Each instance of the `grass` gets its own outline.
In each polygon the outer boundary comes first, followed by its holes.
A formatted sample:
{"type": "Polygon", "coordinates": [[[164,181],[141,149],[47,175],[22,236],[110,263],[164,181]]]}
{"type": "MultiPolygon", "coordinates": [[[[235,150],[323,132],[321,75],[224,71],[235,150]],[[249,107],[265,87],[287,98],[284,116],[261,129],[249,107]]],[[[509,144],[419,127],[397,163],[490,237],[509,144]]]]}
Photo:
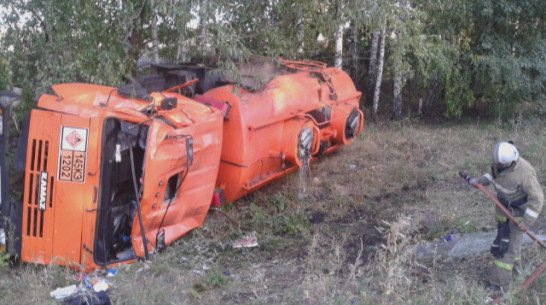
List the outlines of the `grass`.
{"type": "MultiPolygon", "coordinates": [[[[195,230],[148,261],[120,266],[109,293],[113,304],[481,304],[488,298],[485,289],[491,257],[486,252],[460,259],[439,257],[426,261],[418,261],[412,251],[413,245],[442,238],[451,232],[466,233],[494,230],[493,204],[480,192],[468,186],[456,173],[461,169],[467,169],[474,177],[488,171],[492,147],[497,141],[513,139],[521,150],[521,154],[534,165],[542,185],[546,185],[546,156],[543,152],[546,142],[541,121],[518,122],[510,130],[491,122],[474,121],[433,125],[405,120],[394,123],[378,123],[367,126],[364,133],[351,145],[311,165],[303,193],[298,173],[294,173],[218,211],[210,212],[203,227],[195,230]],[[232,249],[233,240],[254,233],[258,240],[259,247],[232,249]]],[[[56,304],[48,293],[55,288],[77,283],[75,272],[61,267],[18,264],[0,267],[0,304],[56,304]]],[[[546,302],[546,280],[542,276],[526,292],[515,294],[511,291],[505,304],[542,304],[546,302]]],[[[534,244],[524,247],[525,264],[523,274],[515,279],[514,287],[522,283],[546,257],[546,252],[534,244]]],[[[542,214],[534,231],[540,234],[546,234],[546,223],[542,214]]]]}

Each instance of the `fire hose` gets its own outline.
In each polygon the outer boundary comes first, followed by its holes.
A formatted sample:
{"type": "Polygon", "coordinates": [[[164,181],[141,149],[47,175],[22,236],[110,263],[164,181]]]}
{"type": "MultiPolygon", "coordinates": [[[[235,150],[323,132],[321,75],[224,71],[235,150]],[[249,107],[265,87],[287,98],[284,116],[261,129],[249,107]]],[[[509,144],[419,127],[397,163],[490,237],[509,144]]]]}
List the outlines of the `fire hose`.
{"type": "MultiPolygon", "coordinates": [[[[473,186],[479,189],[487,195],[506,216],[512,221],[515,226],[519,227],[520,223],[519,223],[508,209],[499,201],[497,197],[488,190],[482,185],[478,183],[474,183],[473,186]]],[[[517,288],[516,293],[520,292],[525,289],[543,273],[546,269],[546,262],[543,262],[524,282],[522,285],[517,288]]],[[[542,248],[546,249],[546,244],[539,239],[532,231],[526,230],[525,232],[530,238],[538,243],[542,248]]],[[[459,171],[459,175],[463,178],[468,181],[471,179],[470,175],[464,170],[459,171]]],[[[502,302],[503,297],[500,297],[495,299],[491,302],[495,304],[502,302]]]]}

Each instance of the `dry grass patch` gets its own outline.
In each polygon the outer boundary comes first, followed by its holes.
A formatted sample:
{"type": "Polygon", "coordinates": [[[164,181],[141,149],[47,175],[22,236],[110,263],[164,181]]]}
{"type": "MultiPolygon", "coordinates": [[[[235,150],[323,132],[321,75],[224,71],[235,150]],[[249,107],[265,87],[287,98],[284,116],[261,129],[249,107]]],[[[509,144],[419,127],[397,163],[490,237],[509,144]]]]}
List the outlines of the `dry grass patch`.
{"type": "MultiPolygon", "coordinates": [[[[146,262],[140,262],[120,267],[109,293],[114,304],[410,304],[483,304],[486,297],[485,285],[490,259],[489,254],[483,253],[460,259],[438,257],[430,261],[417,261],[411,250],[414,245],[424,241],[436,241],[453,231],[464,233],[494,229],[493,203],[480,192],[472,188],[458,177],[457,170],[466,169],[475,176],[488,170],[492,146],[499,140],[513,139],[521,150],[521,154],[535,166],[541,183],[546,186],[546,139],[541,122],[520,123],[513,129],[503,129],[493,123],[475,122],[460,124],[429,125],[406,120],[398,123],[369,125],[354,143],[327,157],[313,162],[308,173],[294,173],[222,209],[209,214],[203,227],[195,230],[146,262]],[[232,249],[232,241],[251,233],[256,235],[259,246],[254,248],[232,249]]],[[[75,273],[64,268],[23,265],[0,269],[0,304],[15,304],[56,303],[48,295],[56,287],[76,284],[75,273]]],[[[506,304],[546,304],[546,280],[542,276],[527,292],[511,295],[506,304]]],[[[524,275],[517,278],[515,283],[519,285],[545,258],[545,251],[535,246],[527,246],[524,251],[525,263],[524,275]]],[[[533,231],[546,234],[544,212],[533,231]]]]}

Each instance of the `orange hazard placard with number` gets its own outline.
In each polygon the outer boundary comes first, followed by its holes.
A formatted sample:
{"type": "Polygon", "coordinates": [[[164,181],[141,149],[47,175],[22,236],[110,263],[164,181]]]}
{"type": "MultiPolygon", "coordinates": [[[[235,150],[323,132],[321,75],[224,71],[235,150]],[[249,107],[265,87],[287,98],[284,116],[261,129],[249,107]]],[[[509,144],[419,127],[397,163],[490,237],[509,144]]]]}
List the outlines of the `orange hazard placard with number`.
{"type": "Polygon", "coordinates": [[[84,182],[85,153],[76,151],[63,150],[61,153],[60,168],[60,175],[59,180],[64,181],[80,182],[84,182]]]}

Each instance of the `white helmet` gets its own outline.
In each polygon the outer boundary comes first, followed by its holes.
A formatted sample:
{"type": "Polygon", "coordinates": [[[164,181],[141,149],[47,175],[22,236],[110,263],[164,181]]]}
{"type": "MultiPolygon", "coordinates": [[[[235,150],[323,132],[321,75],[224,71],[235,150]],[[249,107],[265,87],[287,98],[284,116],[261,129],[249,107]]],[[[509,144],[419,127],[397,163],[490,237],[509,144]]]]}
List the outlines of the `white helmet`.
{"type": "Polygon", "coordinates": [[[513,144],[506,142],[500,142],[495,145],[493,152],[493,159],[496,164],[509,164],[518,159],[519,155],[519,153],[517,149],[513,144]]]}

